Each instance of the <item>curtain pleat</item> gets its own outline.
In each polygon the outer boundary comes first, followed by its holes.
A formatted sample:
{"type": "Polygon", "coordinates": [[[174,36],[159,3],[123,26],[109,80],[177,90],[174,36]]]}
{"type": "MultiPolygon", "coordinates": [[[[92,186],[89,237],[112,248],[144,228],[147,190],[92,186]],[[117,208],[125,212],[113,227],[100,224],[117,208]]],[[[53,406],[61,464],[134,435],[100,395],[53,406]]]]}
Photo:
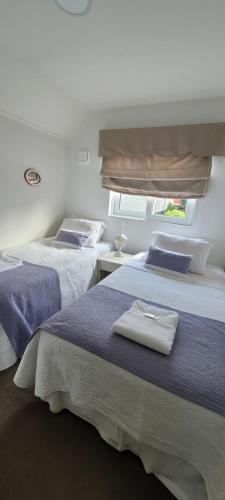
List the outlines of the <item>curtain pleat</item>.
{"type": "Polygon", "coordinates": [[[197,157],[191,153],[180,157],[161,157],[157,155],[149,156],[145,155],[138,157],[119,156],[110,158],[104,158],[103,160],[101,172],[103,188],[122,193],[149,196],[173,198],[175,197],[184,198],[199,198],[204,196],[206,192],[211,171],[211,159],[208,157],[197,157]]]}
{"type": "Polygon", "coordinates": [[[157,155],[169,157],[174,156],[182,156],[191,153],[197,156],[225,156],[225,123],[214,123],[210,124],[201,124],[174,126],[166,126],[142,128],[120,129],[100,130],[99,135],[99,157],[107,158],[121,156],[132,156],[137,157],[140,155],[157,155]]]}

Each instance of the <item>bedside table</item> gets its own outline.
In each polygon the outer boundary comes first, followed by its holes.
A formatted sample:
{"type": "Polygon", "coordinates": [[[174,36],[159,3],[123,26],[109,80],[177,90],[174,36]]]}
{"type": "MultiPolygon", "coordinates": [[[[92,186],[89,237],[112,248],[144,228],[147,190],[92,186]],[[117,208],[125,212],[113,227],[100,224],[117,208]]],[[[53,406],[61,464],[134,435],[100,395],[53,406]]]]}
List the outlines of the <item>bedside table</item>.
{"type": "Polygon", "coordinates": [[[97,278],[98,282],[100,281],[109,274],[114,271],[122,265],[127,263],[134,256],[133,254],[125,253],[121,257],[115,255],[115,250],[102,255],[102,256],[97,259],[97,278]]]}

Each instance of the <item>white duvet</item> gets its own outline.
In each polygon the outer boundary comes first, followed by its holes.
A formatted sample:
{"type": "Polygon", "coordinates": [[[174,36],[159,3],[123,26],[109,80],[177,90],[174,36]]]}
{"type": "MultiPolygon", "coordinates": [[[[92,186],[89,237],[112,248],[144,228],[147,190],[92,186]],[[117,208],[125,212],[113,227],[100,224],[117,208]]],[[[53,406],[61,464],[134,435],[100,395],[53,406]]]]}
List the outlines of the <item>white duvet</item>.
{"type": "MultiPolygon", "coordinates": [[[[15,383],[20,387],[35,386],[35,395],[48,402],[52,411],[56,412],[65,407],[94,424],[103,438],[118,449],[129,448],[140,456],[147,471],[155,473],[169,488],[179,500],[225,500],[225,418],[213,412],[166,391],[66,341],[41,330],[33,339],[28,346],[15,377],[15,383]]],[[[225,281],[223,271],[218,268],[210,268],[204,277],[191,275],[183,278],[165,273],[148,270],[138,263],[130,266],[123,266],[104,280],[104,285],[159,303],[185,311],[225,321],[225,281]]]]}
{"type": "MultiPolygon", "coordinates": [[[[111,250],[111,243],[103,241],[97,244],[95,248],[87,248],[82,250],[78,249],[58,247],[53,245],[53,238],[47,238],[9,249],[5,253],[25,261],[40,265],[52,267],[57,270],[59,277],[62,300],[62,307],[75,300],[91,286],[96,283],[97,276],[96,271],[96,261],[99,256],[111,250]]],[[[0,371],[7,368],[16,362],[16,355],[3,329],[0,324],[0,371]]]]}

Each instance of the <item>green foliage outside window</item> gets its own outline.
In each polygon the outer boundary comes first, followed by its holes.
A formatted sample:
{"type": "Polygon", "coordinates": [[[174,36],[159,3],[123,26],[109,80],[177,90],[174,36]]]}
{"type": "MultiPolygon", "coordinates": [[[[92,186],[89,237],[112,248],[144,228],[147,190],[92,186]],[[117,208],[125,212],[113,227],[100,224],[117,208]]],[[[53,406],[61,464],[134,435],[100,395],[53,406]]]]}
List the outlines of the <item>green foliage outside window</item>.
{"type": "Polygon", "coordinates": [[[163,215],[166,215],[172,217],[185,217],[185,204],[179,205],[177,205],[170,203],[167,208],[163,213],[163,215]]]}

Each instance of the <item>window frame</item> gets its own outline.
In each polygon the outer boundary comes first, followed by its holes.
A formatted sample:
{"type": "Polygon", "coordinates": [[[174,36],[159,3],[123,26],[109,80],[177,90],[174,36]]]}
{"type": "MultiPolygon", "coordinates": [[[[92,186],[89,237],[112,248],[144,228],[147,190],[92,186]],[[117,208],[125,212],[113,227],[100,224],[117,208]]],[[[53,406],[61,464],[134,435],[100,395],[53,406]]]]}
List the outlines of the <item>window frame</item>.
{"type": "MultiPolygon", "coordinates": [[[[120,196],[124,193],[119,193],[110,191],[109,198],[109,208],[108,215],[111,217],[121,218],[134,220],[145,221],[154,221],[164,223],[176,224],[185,225],[192,225],[193,220],[195,211],[196,211],[197,201],[196,199],[188,199],[185,212],[185,217],[173,217],[165,215],[158,215],[153,213],[154,205],[154,197],[147,197],[145,216],[141,217],[138,213],[134,211],[133,213],[120,210],[120,196]]],[[[134,195],[128,195],[131,196],[136,196],[134,195]]]]}

